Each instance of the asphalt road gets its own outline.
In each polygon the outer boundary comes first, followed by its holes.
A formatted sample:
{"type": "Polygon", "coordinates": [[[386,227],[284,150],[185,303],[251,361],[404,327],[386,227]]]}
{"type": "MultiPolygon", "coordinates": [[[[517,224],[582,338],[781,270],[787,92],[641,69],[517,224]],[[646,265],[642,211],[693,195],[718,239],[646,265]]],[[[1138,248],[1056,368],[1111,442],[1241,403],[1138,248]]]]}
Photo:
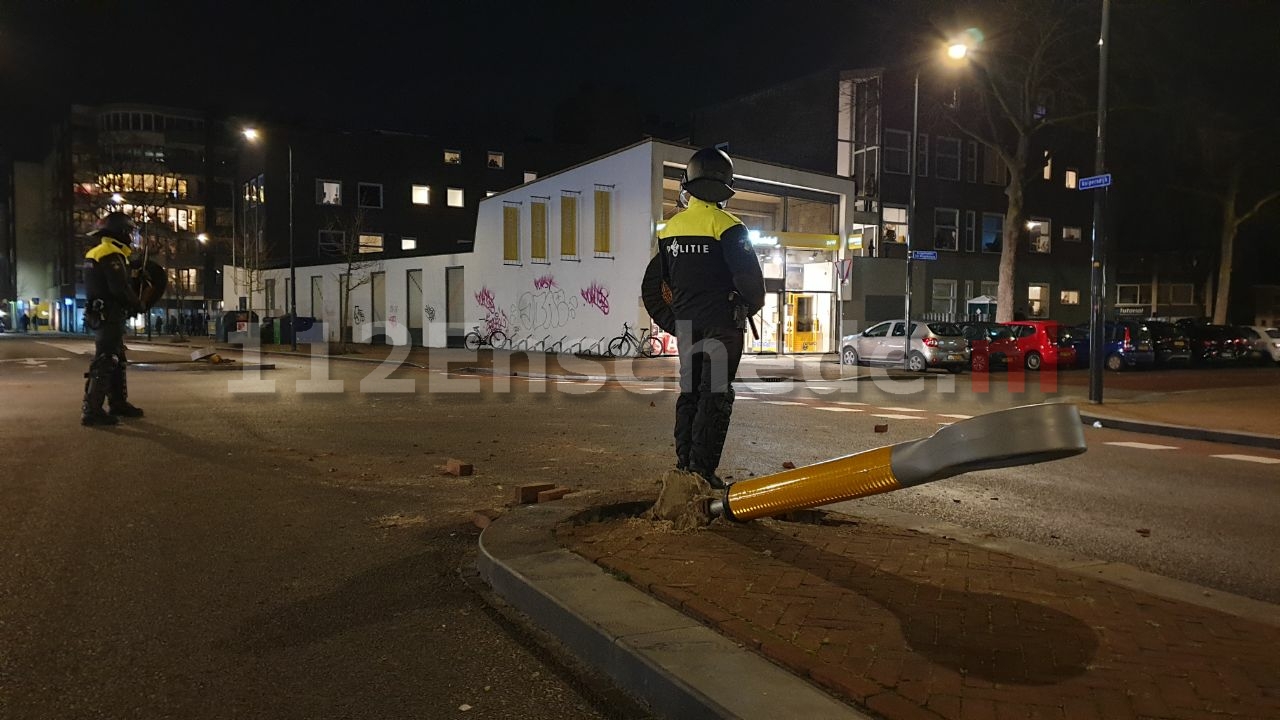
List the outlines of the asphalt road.
{"type": "MultiPolygon", "coordinates": [[[[376,365],[335,361],[324,368],[273,355],[277,370],[255,373],[187,369],[175,363],[142,364],[130,372],[131,400],[148,410],[147,418],[112,429],[81,429],[77,418],[88,343],[80,340],[0,339],[0,418],[6,429],[0,463],[0,718],[109,717],[593,718],[628,714],[499,614],[463,578],[479,532],[469,523],[472,510],[506,505],[517,483],[557,482],[606,500],[622,492],[647,492],[670,461],[674,389],[653,383],[551,382],[525,378],[450,378],[439,372],[405,367],[382,379],[376,365]],[[475,464],[477,474],[459,479],[440,472],[450,456],[475,464]]],[[[1069,550],[1272,602],[1280,602],[1280,466],[1214,455],[1280,458],[1278,453],[1090,429],[1088,454],[1043,466],[980,473],[858,501],[907,511],[1069,550]]],[[[722,474],[744,477],[929,434],[942,424],[1042,395],[948,389],[939,374],[914,393],[890,382],[754,383],[741,386],[722,474]]],[[[180,360],[187,350],[162,348],[132,353],[133,361],[180,360]]]]}

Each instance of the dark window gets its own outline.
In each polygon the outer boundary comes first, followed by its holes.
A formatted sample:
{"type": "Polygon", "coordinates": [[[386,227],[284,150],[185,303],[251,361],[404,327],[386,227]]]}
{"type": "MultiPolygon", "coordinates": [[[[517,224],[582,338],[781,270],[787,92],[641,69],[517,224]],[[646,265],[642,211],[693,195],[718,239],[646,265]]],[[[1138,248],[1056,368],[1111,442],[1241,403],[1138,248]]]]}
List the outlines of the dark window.
{"type": "Polygon", "coordinates": [[[367,208],[383,208],[382,184],[360,183],[358,187],[358,203],[360,207],[367,208]]]}

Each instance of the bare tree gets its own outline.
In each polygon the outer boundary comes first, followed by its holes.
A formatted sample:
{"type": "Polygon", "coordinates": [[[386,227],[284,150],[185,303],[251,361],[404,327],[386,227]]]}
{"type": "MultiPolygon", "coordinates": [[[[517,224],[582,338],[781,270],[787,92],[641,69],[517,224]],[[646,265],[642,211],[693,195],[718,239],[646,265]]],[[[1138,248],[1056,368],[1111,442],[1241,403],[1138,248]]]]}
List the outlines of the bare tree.
{"type": "MultiPolygon", "coordinates": [[[[372,273],[381,267],[382,235],[366,232],[366,212],[362,207],[346,208],[333,206],[328,214],[325,231],[321,237],[319,248],[321,254],[337,260],[342,269],[339,275],[339,353],[351,352],[354,333],[348,334],[348,329],[352,327],[351,306],[351,295],[352,291],[372,282],[372,273]]],[[[362,322],[363,318],[355,318],[356,322],[362,322]]]]}
{"type": "MultiPolygon", "coordinates": [[[[1081,124],[1097,112],[1088,99],[1088,78],[1097,66],[1089,61],[1096,48],[1098,22],[1092,16],[1092,4],[1071,0],[996,0],[973,7],[982,31],[970,31],[972,79],[941,107],[936,108],[957,131],[986,147],[1008,174],[1005,190],[1008,204],[1004,219],[998,282],[997,322],[1012,320],[1014,309],[1017,249],[1025,235],[1025,190],[1041,167],[1042,158],[1033,157],[1035,141],[1051,127],[1081,124]]],[[[928,3],[940,28],[948,21],[939,16],[937,3],[928,3]]],[[[953,3],[943,4],[947,11],[959,13],[953,3]]]]}
{"type": "Polygon", "coordinates": [[[1222,129],[1225,121],[1219,117],[1217,127],[1200,127],[1197,132],[1201,153],[1202,170],[1207,188],[1181,188],[1186,191],[1206,198],[1211,202],[1219,217],[1219,260],[1212,314],[1214,324],[1223,324],[1227,322],[1236,241],[1242,225],[1260,216],[1274,201],[1280,200],[1280,189],[1273,172],[1259,172],[1260,149],[1268,146],[1260,136],[1250,137],[1243,131],[1222,129]]]}

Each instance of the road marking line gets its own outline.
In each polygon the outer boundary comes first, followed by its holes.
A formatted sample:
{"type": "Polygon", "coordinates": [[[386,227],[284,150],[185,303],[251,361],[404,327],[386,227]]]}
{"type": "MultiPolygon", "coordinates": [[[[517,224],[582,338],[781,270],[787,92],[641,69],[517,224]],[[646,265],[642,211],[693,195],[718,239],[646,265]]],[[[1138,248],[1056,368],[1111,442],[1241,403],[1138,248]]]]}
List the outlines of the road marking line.
{"type": "Polygon", "coordinates": [[[1235,454],[1222,454],[1220,455],[1212,455],[1211,457],[1264,464],[1280,464],[1280,459],[1260,456],[1256,456],[1235,454]]]}
{"type": "Polygon", "coordinates": [[[1124,447],[1136,449],[1155,450],[1175,450],[1180,448],[1173,446],[1135,442],[1126,442],[1106,442],[1103,444],[1120,447],[1124,447]]]}
{"type": "Polygon", "coordinates": [[[847,401],[835,401],[836,404],[850,406],[866,406],[867,403],[847,401]]]}
{"type": "Polygon", "coordinates": [[[914,408],[894,407],[879,407],[879,409],[894,412],[922,412],[922,410],[914,408]]]}
{"type": "Polygon", "coordinates": [[[937,414],[941,417],[962,420],[966,419],[970,419],[973,417],[971,415],[957,414],[937,414]]]}
{"type": "Polygon", "coordinates": [[[763,401],[767,404],[780,405],[804,405],[804,403],[792,401],[769,400],[763,401]]]}
{"type": "Polygon", "coordinates": [[[759,399],[752,396],[737,395],[736,400],[745,400],[754,401],[759,399]]]}
{"type": "Polygon", "coordinates": [[[861,412],[863,411],[855,408],[833,407],[817,407],[816,409],[825,411],[836,412],[852,412],[854,413],[861,412]]]}
{"type": "Polygon", "coordinates": [[[870,416],[878,418],[901,420],[910,419],[916,420],[917,419],[924,419],[919,416],[913,415],[891,414],[873,414],[870,416]]]}
{"type": "Polygon", "coordinates": [[[840,388],[828,386],[812,386],[807,389],[811,390],[815,390],[830,391],[837,390],[840,388]]]}

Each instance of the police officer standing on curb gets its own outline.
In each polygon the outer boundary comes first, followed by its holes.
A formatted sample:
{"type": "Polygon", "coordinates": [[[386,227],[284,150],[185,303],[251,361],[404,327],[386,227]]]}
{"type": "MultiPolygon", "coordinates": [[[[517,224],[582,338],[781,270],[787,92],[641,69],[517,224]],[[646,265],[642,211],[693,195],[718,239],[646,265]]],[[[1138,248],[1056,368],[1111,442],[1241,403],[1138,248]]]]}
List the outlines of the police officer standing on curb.
{"type": "Polygon", "coordinates": [[[86,253],[85,276],[87,300],[84,323],[95,333],[95,354],[88,371],[82,408],[82,425],[116,425],[119,417],[142,417],[144,412],[127,401],[126,361],[124,344],[125,322],[127,318],[146,309],[131,281],[129,265],[133,241],[137,231],[134,221],[124,213],[112,212],[101,219],[91,236],[99,239],[100,243],[86,253]],[[103,410],[104,399],[109,401],[109,413],[103,410]]]}
{"type": "Polygon", "coordinates": [[[721,207],[733,194],[733,162],[720,148],[703,148],[690,157],[681,185],[690,197],[687,208],[670,218],[658,234],[658,251],[647,267],[642,285],[642,295],[648,313],[663,330],[677,335],[680,361],[680,393],[676,403],[675,442],[678,469],[696,472],[715,488],[727,487],[716,474],[728,430],[734,401],[733,381],[744,349],[746,322],[764,306],[764,278],[744,224],[721,207]]]}

